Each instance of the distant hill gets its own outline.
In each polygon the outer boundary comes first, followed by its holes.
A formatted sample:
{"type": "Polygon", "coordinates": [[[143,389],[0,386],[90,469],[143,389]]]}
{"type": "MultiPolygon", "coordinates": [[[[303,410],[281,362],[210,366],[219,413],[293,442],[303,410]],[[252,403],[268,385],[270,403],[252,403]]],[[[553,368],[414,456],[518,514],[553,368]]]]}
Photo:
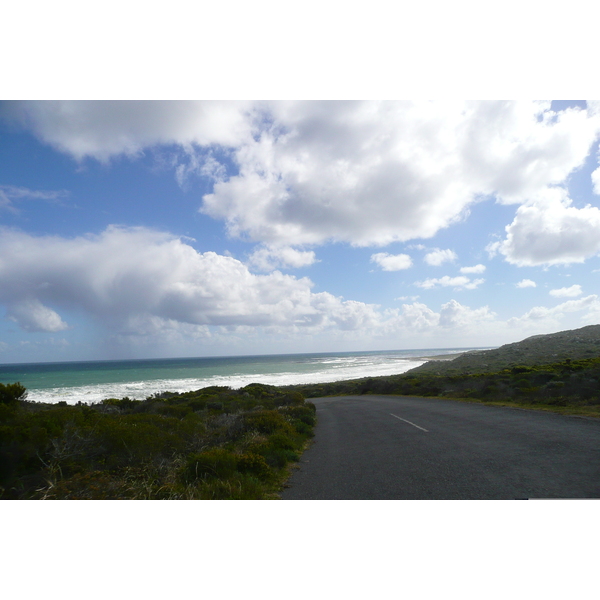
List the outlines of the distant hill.
{"type": "Polygon", "coordinates": [[[439,361],[433,360],[407,372],[411,374],[423,374],[450,375],[457,374],[495,372],[518,365],[525,365],[530,366],[554,363],[568,359],[575,360],[600,357],[600,325],[591,325],[578,329],[564,331],[552,334],[531,336],[523,341],[504,345],[494,350],[473,351],[467,352],[450,361],[439,361]]]}

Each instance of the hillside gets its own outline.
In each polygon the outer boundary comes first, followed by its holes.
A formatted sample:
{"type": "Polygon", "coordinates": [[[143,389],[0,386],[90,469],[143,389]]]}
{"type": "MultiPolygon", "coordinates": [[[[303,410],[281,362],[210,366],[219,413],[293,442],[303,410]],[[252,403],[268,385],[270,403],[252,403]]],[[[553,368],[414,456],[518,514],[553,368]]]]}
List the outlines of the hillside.
{"type": "Polygon", "coordinates": [[[536,336],[492,350],[468,352],[452,360],[437,359],[401,374],[395,375],[290,387],[307,397],[316,397],[333,395],[384,394],[420,397],[436,397],[550,411],[599,418],[600,414],[600,325],[594,325],[575,330],[536,336]]]}
{"type": "Polygon", "coordinates": [[[430,361],[421,366],[406,372],[412,375],[422,374],[445,375],[473,374],[498,371],[519,365],[534,366],[554,363],[568,359],[577,360],[600,357],[600,325],[591,325],[578,329],[564,331],[552,334],[531,336],[522,341],[504,345],[494,350],[475,351],[467,352],[450,361],[430,361]]]}

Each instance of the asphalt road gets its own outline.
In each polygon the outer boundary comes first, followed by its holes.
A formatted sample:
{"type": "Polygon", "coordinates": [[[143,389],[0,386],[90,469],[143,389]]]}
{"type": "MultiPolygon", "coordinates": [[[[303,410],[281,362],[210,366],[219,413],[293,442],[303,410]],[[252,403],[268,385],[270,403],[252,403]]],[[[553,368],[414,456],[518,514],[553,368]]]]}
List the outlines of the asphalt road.
{"type": "Polygon", "coordinates": [[[313,445],[302,455],[299,470],[295,471],[282,495],[282,499],[491,499],[600,498],[600,421],[548,413],[426,398],[387,396],[348,396],[312,399],[316,406],[318,419],[313,445]]]}

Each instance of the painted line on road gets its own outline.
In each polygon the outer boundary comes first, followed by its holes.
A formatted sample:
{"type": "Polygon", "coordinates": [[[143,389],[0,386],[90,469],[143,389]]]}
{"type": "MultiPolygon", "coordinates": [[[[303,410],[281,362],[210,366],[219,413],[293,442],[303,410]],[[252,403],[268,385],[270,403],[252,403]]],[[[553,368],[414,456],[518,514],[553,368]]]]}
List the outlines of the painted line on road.
{"type": "Polygon", "coordinates": [[[405,422],[423,431],[427,432],[429,431],[407,420],[397,416],[397,415],[390,413],[390,414],[396,418],[405,422]]]}

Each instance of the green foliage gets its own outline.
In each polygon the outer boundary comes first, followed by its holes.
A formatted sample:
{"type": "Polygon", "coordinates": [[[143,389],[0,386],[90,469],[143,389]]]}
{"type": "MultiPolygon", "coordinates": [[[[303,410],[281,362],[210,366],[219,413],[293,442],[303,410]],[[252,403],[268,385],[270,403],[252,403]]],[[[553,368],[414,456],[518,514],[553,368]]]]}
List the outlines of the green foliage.
{"type": "Polygon", "coordinates": [[[120,409],[129,410],[142,404],[142,401],[137,400],[133,400],[127,397],[121,399],[117,399],[113,398],[103,400],[101,404],[108,406],[114,406],[120,409]]]}
{"type": "Polygon", "coordinates": [[[250,414],[246,417],[246,421],[249,427],[256,430],[261,433],[267,434],[271,434],[278,430],[291,430],[291,426],[285,419],[282,413],[276,410],[262,410],[250,414]]]}
{"type": "Polygon", "coordinates": [[[316,406],[310,402],[305,402],[300,406],[287,407],[281,413],[295,419],[302,421],[311,426],[316,423],[316,406]]]}
{"type": "Polygon", "coordinates": [[[587,414],[591,416],[600,416],[597,407],[600,402],[600,357],[577,359],[568,358],[552,363],[538,364],[513,364],[498,371],[468,373],[465,366],[462,372],[445,369],[443,374],[436,374],[431,370],[415,369],[405,374],[392,376],[369,378],[323,384],[290,386],[308,398],[333,395],[390,394],[432,397],[462,398],[540,408],[564,407],[578,414],[587,414]]]}
{"type": "Polygon", "coordinates": [[[10,384],[4,384],[0,383],[0,404],[15,404],[23,400],[27,397],[27,392],[25,387],[18,382],[10,384]]]}
{"type": "Polygon", "coordinates": [[[255,453],[250,452],[238,456],[237,463],[237,468],[241,473],[254,475],[260,479],[266,479],[271,475],[271,470],[264,457],[255,453]]]}
{"type": "Polygon", "coordinates": [[[230,451],[220,448],[214,448],[203,452],[190,455],[187,459],[186,464],[182,471],[182,477],[187,483],[200,479],[226,479],[232,476],[237,470],[237,456],[230,451]]]}
{"type": "MultiPolygon", "coordinates": [[[[273,498],[289,475],[289,463],[297,460],[311,436],[315,421],[315,405],[305,402],[300,392],[252,383],[249,391],[217,386],[180,394],[165,392],[151,396],[143,401],[111,398],[89,406],[81,403],[77,405],[18,402],[0,403],[0,498],[93,499],[188,499],[250,499],[273,498]]],[[[18,394],[23,399],[24,387],[18,394]]]]}

